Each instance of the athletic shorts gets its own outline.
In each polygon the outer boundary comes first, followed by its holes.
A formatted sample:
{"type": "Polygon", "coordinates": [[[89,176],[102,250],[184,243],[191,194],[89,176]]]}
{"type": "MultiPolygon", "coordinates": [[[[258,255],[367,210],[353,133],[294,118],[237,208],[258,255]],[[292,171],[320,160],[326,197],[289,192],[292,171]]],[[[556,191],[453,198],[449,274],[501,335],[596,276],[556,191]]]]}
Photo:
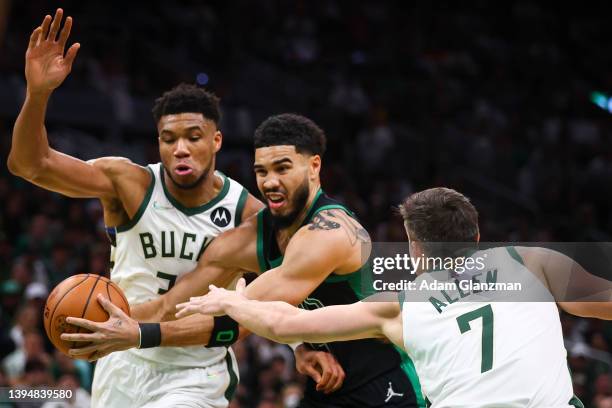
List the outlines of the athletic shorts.
{"type": "Polygon", "coordinates": [[[407,375],[399,365],[397,368],[381,375],[372,381],[352,390],[344,392],[339,395],[334,395],[334,393],[327,395],[321,392],[307,392],[300,404],[298,408],[369,408],[374,407],[397,408],[419,408],[417,400],[411,383],[407,375]]]}
{"type": "Polygon", "coordinates": [[[226,358],[220,362],[203,368],[186,368],[157,363],[142,359],[129,352],[115,352],[99,360],[96,365],[92,387],[92,408],[163,408],[167,407],[184,408],[224,408],[228,406],[238,382],[236,359],[229,348],[226,358]]]}

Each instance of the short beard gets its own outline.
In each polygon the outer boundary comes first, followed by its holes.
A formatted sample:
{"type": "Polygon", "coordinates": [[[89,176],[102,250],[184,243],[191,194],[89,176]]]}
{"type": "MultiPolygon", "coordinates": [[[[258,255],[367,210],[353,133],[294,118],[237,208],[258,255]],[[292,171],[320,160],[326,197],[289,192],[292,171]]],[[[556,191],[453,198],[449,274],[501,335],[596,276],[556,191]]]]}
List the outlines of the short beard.
{"type": "Polygon", "coordinates": [[[283,229],[289,227],[297,218],[301,212],[305,207],[308,200],[309,192],[309,185],[308,180],[309,179],[305,178],[301,185],[297,189],[295,193],[294,206],[292,210],[288,214],[284,215],[275,215],[270,211],[272,219],[273,225],[278,229],[283,229]]]}
{"type": "Polygon", "coordinates": [[[194,182],[187,184],[181,184],[176,181],[164,165],[164,170],[174,185],[178,188],[184,190],[190,190],[195,188],[202,184],[207,178],[209,174],[212,165],[212,161],[204,171],[201,176],[197,178],[194,182]]]}

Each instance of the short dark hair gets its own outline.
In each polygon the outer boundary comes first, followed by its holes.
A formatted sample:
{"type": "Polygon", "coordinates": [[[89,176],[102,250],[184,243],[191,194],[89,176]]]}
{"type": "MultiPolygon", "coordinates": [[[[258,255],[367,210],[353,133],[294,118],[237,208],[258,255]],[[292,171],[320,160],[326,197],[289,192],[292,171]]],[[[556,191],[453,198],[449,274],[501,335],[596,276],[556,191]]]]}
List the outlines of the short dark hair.
{"type": "Polygon", "coordinates": [[[255,132],[254,141],[254,148],[284,145],[291,145],[295,147],[297,153],[308,153],[312,155],[316,155],[323,156],[326,148],[326,138],[323,130],[311,120],[303,116],[295,114],[286,113],[269,117],[259,125],[255,132]]]}
{"type": "Polygon", "coordinates": [[[165,93],[160,97],[156,99],[152,111],[156,125],[162,116],[171,114],[188,113],[201,113],[207,119],[212,120],[217,126],[221,118],[219,103],[219,99],[215,94],[197,86],[192,84],[181,83],[165,93]]]}
{"type": "Polygon", "coordinates": [[[399,206],[400,213],[403,218],[412,239],[422,242],[455,242],[459,243],[477,241],[479,231],[478,224],[478,212],[466,196],[452,189],[439,187],[429,189],[412,194],[399,206]]]}

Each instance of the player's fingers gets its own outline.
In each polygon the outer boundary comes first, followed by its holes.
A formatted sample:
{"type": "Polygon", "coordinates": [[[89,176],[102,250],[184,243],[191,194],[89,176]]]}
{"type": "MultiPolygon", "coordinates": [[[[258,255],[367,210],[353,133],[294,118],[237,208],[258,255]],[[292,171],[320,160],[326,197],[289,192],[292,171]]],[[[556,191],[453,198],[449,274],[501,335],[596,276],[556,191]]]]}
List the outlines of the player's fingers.
{"type": "Polygon", "coordinates": [[[35,47],[37,43],[39,38],[42,31],[42,27],[38,26],[32,33],[29,42],[28,46],[28,50],[29,50],[35,47]]]}
{"type": "Polygon", "coordinates": [[[240,278],[237,283],[236,288],[236,292],[241,295],[244,293],[246,286],[246,281],[244,278],[240,278]]]}
{"type": "Polygon", "coordinates": [[[337,368],[339,371],[338,380],[334,387],[333,387],[332,391],[336,391],[342,386],[346,376],[346,374],[340,364],[337,364],[337,368]]]}
{"type": "Polygon", "coordinates": [[[124,315],[124,313],[120,308],[115,305],[108,299],[101,294],[97,294],[97,299],[98,301],[106,311],[111,315],[124,315]]]}
{"type": "Polygon", "coordinates": [[[98,345],[89,345],[91,346],[87,346],[79,348],[71,348],[68,353],[70,357],[77,358],[89,357],[92,353],[94,353],[98,351],[99,347],[98,345]]]}
{"type": "Polygon", "coordinates": [[[52,20],[52,18],[50,15],[46,15],[43,21],[41,26],[42,28],[41,32],[42,36],[41,40],[43,41],[47,39],[48,34],[50,25],[52,20]]]}
{"type": "Polygon", "coordinates": [[[80,48],[80,43],[74,43],[68,50],[64,59],[64,63],[68,65],[71,68],[76,57],[77,53],[80,48]]]}
{"type": "Polygon", "coordinates": [[[307,375],[311,378],[318,384],[321,379],[321,376],[319,372],[311,365],[305,365],[301,367],[300,373],[307,375]]]}
{"type": "Polygon", "coordinates": [[[179,318],[187,316],[195,313],[198,311],[197,308],[190,304],[188,304],[178,312],[176,313],[176,317],[179,318]]]}
{"type": "Polygon", "coordinates": [[[338,390],[342,385],[344,380],[345,375],[343,370],[342,369],[338,364],[335,368],[335,370],[334,381],[332,381],[329,388],[329,392],[333,392],[338,390]]]}
{"type": "Polygon", "coordinates": [[[209,287],[209,291],[212,291],[218,289],[214,284],[210,284],[209,287]]]}
{"type": "Polygon", "coordinates": [[[59,45],[64,49],[71,30],[72,24],[72,18],[68,16],[63,27],[61,31],[60,36],[58,42],[59,45]]]}
{"type": "Polygon", "coordinates": [[[99,333],[64,333],[60,336],[62,340],[76,342],[88,342],[97,341],[101,338],[99,333]]]}
{"type": "Polygon", "coordinates": [[[333,371],[328,368],[330,367],[323,367],[322,365],[322,371],[321,378],[317,385],[316,389],[320,391],[326,389],[327,385],[328,386],[332,376],[333,371]]]}
{"type": "Polygon", "coordinates": [[[67,317],[66,320],[67,323],[93,331],[97,331],[98,327],[97,323],[85,319],[73,317],[67,317]]]}
{"type": "Polygon", "coordinates": [[[55,15],[50,27],[48,39],[51,41],[55,41],[57,36],[62,19],[63,15],[63,11],[60,7],[56,11],[55,15]]]}

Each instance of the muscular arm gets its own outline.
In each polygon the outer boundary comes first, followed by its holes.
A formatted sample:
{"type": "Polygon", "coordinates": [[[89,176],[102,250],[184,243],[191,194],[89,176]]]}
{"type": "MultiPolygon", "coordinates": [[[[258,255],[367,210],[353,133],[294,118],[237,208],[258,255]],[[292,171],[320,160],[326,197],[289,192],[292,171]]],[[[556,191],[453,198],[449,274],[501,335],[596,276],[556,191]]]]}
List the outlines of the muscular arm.
{"type": "Polygon", "coordinates": [[[545,248],[527,247],[516,247],[517,251],[523,259],[526,267],[537,275],[549,289],[554,298],[562,309],[571,314],[582,317],[591,317],[612,320],[612,282],[596,276],[589,273],[579,264],[569,257],[559,252],[545,248]]]}
{"type": "Polygon", "coordinates": [[[391,320],[399,318],[399,303],[371,301],[358,302],[350,305],[339,305],[326,307],[312,311],[301,310],[284,302],[266,302],[242,299],[232,298],[224,306],[226,313],[235,320],[251,331],[259,335],[281,343],[288,343],[298,341],[304,341],[316,343],[351,340],[366,338],[377,338],[386,336],[385,329],[392,324],[391,320]]]}
{"type": "Polygon", "coordinates": [[[108,199],[115,197],[117,193],[110,177],[94,162],[88,163],[61,153],[50,148],[44,124],[47,106],[51,94],[64,80],[71,70],[74,59],[80,44],[73,44],[64,57],[64,49],[72,24],[71,18],[67,19],[57,42],[55,38],[60,28],[63,12],[59,8],[52,22],[50,15],[46,17],[41,25],[33,31],[26,54],[26,65],[25,69],[27,84],[26,99],[14,126],[11,148],[7,164],[11,172],[41,187],[73,197],[94,197],[108,199]]]}
{"type": "MultiPolygon", "coordinates": [[[[210,283],[220,287],[226,287],[240,276],[243,271],[258,271],[256,249],[256,217],[251,217],[236,228],[223,233],[212,241],[201,256],[195,269],[185,275],[176,282],[175,286],[166,293],[153,300],[131,307],[131,314],[134,319],[145,322],[155,322],[175,320],[176,304],[188,301],[192,297],[207,294],[210,283]]],[[[251,212],[258,202],[251,204],[251,212]]]]}
{"type": "MultiPolygon", "coordinates": [[[[351,272],[361,267],[361,239],[354,239],[353,226],[340,215],[334,218],[335,210],[327,211],[308,225],[299,230],[292,238],[286,250],[283,262],[280,266],[262,274],[247,287],[245,293],[248,298],[265,301],[278,300],[294,305],[300,304],[331,272],[351,272]],[[348,228],[352,235],[347,234],[348,228]]],[[[204,344],[208,342],[213,323],[212,317],[197,314],[173,321],[161,323],[162,337],[162,346],[178,346],[204,344]]]]}

